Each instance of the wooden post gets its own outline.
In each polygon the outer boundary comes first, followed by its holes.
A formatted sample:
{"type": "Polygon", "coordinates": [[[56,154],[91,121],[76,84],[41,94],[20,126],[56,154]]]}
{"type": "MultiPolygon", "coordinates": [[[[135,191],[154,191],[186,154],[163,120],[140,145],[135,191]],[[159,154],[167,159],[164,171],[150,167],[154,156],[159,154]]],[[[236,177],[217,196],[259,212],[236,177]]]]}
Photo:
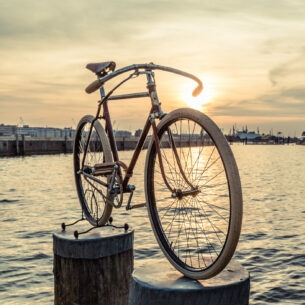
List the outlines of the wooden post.
{"type": "Polygon", "coordinates": [[[22,144],[21,153],[23,157],[25,154],[26,149],[25,148],[26,144],[25,139],[25,135],[22,135],[22,144]]]}
{"type": "Polygon", "coordinates": [[[16,145],[16,151],[15,152],[18,157],[19,153],[19,138],[18,131],[15,135],[16,143],[15,141],[16,145]]]}
{"type": "Polygon", "coordinates": [[[130,291],[129,305],[183,305],[187,304],[198,305],[249,305],[250,283],[249,274],[241,265],[232,260],[229,265],[220,274],[213,278],[206,280],[197,281],[185,277],[171,266],[167,260],[163,259],[161,260],[146,260],[136,264],[135,270],[132,275],[130,291]]]}
{"type": "Polygon", "coordinates": [[[68,152],[68,138],[66,133],[65,136],[64,149],[64,153],[67,154],[68,152]]]}
{"type": "Polygon", "coordinates": [[[53,235],[54,267],[54,283],[55,305],[99,305],[103,304],[122,305],[127,305],[131,275],[133,268],[133,231],[126,231],[107,227],[105,228],[98,228],[75,239],[73,235],[66,232],[53,235]]]}

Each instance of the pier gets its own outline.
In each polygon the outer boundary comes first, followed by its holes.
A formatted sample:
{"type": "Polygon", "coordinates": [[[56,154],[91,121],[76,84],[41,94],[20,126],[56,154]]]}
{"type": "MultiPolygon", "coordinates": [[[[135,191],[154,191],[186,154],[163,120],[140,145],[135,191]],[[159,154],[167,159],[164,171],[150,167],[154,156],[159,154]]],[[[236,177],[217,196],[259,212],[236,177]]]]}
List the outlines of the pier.
{"type": "Polygon", "coordinates": [[[24,156],[29,155],[57,154],[64,153],[71,153],[73,150],[73,140],[70,138],[40,138],[21,136],[17,134],[15,138],[0,138],[0,157],[24,156]]]}
{"type": "MultiPolygon", "coordinates": [[[[44,155],[72,153],[73,152],[74,138],[70,137],[56,138],[32,137],[21,135],[15,135],[17,136],[4,137],[0,137],[0,157],[28,156],[33,155],[44,155]]],[[[241,143],[245,145],[283,145],[296,144],[303,145],[305,144],[305,140],[300,140],[296,141],[295,139],[288,141],[289,140],[283,141],[247,141],[249,140],[240,141],[227,137],[227,139],[230,144],[241,143]]],[[[118,151],[131,150],[135,149],[139,137],[124,137],[120,138],[116,138],[116,143],[118,151]]],[[[189,140],[182,139],[179,145],[183,146],[189,144],[189,140]]],[[[149,138],[144,144],[144,149],[148,147],[149,138]]],[[[192,140],[192,145],[196,146],[196,138],[192,140]]],[[[207,140],[206,145],[210,144],[207,140]]]]}
{"type": "MultiPolygon", "coordinates": [[[[71,153],[73,152],[74,138],[41,138],[21,136],[20,135],[15,137],[0,138],[0,157],[28,156],[33,155],[60,154],[71,153]]],[[[135,148],[138,138],[132,137],[130,138],[117,138],[116,143],[118,150],[131,150],[135,148]]],[[[143,148],[147,147],[147,143],[145,143],[143,148]]]]}

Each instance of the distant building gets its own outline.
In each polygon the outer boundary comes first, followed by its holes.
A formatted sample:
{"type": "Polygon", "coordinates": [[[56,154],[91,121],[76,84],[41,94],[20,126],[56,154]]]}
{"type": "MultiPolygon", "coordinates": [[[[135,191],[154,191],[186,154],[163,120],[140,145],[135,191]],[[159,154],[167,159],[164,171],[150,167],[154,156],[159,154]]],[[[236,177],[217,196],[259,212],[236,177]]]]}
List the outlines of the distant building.
{"type": "Polygon", "coordinates": [[[71,128],[64,128],[64,129],[49,127],[31,127],[28,125],[24,125],[21,127],[16,126],[18,125],[8,125],[0,124],[0,136],[16,136],[16,134],[25,136],[29,137],[50,138],[63,138],[67,137],[69,138],[73,138],[75,134],[75,130],[71,128]]]}
{"type": "Polygon", "coordinates": [[[17,126],[15,125],[8,125],[0,124],[0,136],[7,136],[5,137],[15,135],[17,131],[17,126]]]}
{"type": "Polygon", "coordinates": [[[130,138],[132,135],[133,134],[129,131],[122,130],[118,130],[113,133],[115,133],[115,137],[118,138],[130,138]]]}
{"type": "Polygon", "coordinates": [[[236,137],[240,139],[242,141],[248,140],[251,141],[258,140],[262,137],[261,136],[259,133],[243,131],[237,131],[236,133],[236,137]]]}
{"type": "Polygon", "coordinates": [[[135,137],[140,137],[141,133],[142,133],[142,129],[137,129],[135,132],[135,137]]]}

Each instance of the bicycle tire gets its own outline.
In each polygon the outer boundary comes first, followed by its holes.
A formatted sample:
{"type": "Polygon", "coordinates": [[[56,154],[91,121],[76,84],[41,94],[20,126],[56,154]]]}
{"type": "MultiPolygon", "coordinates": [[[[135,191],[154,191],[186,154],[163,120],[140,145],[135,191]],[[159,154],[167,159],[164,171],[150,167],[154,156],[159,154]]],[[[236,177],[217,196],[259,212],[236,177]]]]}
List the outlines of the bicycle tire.
{"type": "Polygon", "coordinates": [[[237,166],[231,149],[221,131],[211,119],[197,110],[186,108],[181,108],[173,111],[164,117],[157,126],[157,130],[165,178],[162,177],[155,141],[152,137],[147,154],[145,168],[145,190],[149,217],[154,234],[162,251],[173,266],[187,277],[199,280],[211,278],[221,272],[230,261],[235,251],[240,235],[242,220],[242,196],[241,185],[237,166]]]}
{"type": "MultiPolygon", "coordinates": [[[[74,166],[74,173],[77,192],[82,210],[87,220],[94,226],[102,226],[108,221],[112,211],[112,206],[109,200],[108,188],[95,181],[85,176],[81,173],[84,168],[89,168],[94,167],[94,165],[106,162],[112,162],[112,155],[109,142],[107,136],[103,127],[97,119],[94,123],[95,118],[89,114],[80,119],[76,131],[73,154],[74,166]],[[85,148],[88,141],[90,141],[84,163],[84,167],[82,165],[85,148]],[[89,140],[88,138],[90,128],[93,122],[93,129],[89,140]]],[[[106,183],[109,181],[109,175],[105,175],[97,177],[106,183]]]]}

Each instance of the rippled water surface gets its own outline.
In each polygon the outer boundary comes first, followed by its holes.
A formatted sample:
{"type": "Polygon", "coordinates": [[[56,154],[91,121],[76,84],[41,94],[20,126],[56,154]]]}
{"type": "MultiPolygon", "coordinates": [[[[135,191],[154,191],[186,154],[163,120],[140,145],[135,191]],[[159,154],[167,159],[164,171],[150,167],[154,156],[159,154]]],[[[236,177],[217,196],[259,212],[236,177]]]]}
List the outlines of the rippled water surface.
{"type": "MultiPolygon", "coordinates": [[[[304,237],[305,201],[305,147],[293,145],[289,146],[275,146],[237,145],[233,144],[232,148],[238,164],[242,181],[244,201],[244,214],[242,234],[235,257],[251,274],[251,288],[250,305],[280,304],[305,304],[304,278],[305,274],[305,241],[304,237]]],[[[0,304],[53,304],[53,263],[52,234],[60,229],[60,224],[78,219],[80,215],[80,209],[74,186],[71,155],[57,155],[53,156],[37,156],[21,158],[0,158],[0,205],[1,211],[0,234],[0,304]]],[[[162,255],[152,235],[145,209],[128,212],[123,209],[115,211],[114,218],[118,223],[127,221],[135,231],[135,259],[142,260],[161,257],[162,255]]],[[[142,158],[135,172],[133,181],[136,185],[138,190],[134,198],[135,203],[144,202],[143,185],[143,170],[144,158],[142,158]]],[[[122,160],[127,159],[131,152],[122,152],[122,160]]]]}

